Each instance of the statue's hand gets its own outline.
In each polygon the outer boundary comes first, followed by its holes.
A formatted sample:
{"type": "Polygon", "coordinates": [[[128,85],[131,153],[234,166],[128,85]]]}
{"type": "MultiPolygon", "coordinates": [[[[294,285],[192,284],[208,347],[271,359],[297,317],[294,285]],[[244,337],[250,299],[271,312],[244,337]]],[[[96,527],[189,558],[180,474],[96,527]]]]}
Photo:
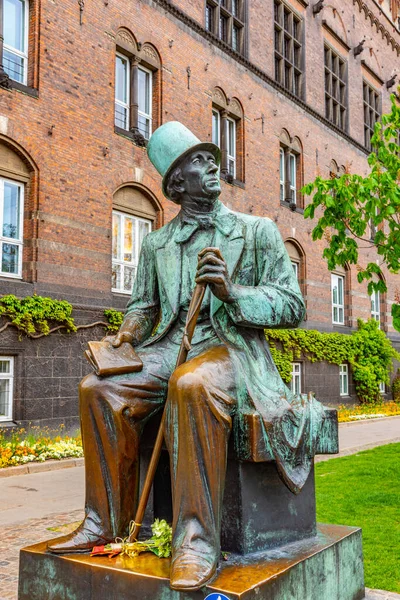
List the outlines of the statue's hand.
{"type": "Polygon", "coordinates": [[[198,255],[199,259],[195,282],[208,284],[213,294],[219,299],[224,302],[230,303],[234,301],[233,292],[234,285],[229,276],[226,263],[220,252],[219,248],[207,247],[202,250],[198,255]]]}
{"type": "Polygon", "coordinates": [[[120,346],[123,342],[128,342],[132,343],[134,339],[134,334],[129,331],[122,331],[120,330],[116,335],[112,341],[112,346],[116,348],[120,346]]]}
{"type": "Polygon", "coordinates": [[[115,336],[108,336],[104,339],[106,339],[112,343],[113,347],[118,348],[122,343],[127,342],[134,344],[136,339],[135,334],[137,332],[138,326],[137,318],[132,319],[128,315],[124,320],[119,330],[115,336]]]}

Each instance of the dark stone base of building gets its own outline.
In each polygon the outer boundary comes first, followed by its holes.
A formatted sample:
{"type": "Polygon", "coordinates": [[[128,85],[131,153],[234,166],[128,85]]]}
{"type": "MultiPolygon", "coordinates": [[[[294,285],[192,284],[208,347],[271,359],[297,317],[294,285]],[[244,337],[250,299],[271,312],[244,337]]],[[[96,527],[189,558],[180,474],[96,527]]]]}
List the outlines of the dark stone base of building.
{"type": "Polygon", "coordinates": [[[46,553],[46,542],[20,550],[20,563],[19,600],[130,600],[135,597],[144,600],[199,600],[213,592],[226,594],[231,600],[260,600],[362,600],[365,596],[363,573],[361,529],[334,525],[319,525],[317,535],[309,539],[293,543],[268,552],[251,554],[244,557],[230,554],[227,561],[222,560],[215,579],[199,592],[180,593],[169,588],[170,559],[160,559],[148,552],[135,558],[117,557],[112,559],[85,555],[56,556],[46,553]]]}

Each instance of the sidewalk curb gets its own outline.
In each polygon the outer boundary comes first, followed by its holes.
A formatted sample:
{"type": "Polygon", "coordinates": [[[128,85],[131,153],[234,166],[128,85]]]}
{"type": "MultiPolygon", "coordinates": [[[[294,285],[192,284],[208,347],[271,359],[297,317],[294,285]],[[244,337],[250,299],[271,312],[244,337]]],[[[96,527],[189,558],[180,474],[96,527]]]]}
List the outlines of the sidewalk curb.
{"type": "Polygon", "coordinates": [[[367,423],[372,423],[392,420],[396,420],[400,419],[400,415],[393,415],[393,416],[363,419],[360,419],[349,421],[339,423],[339,427],[343,427],[355,425],[355,424],[359,425],[363,425],[367,423]]]}
{"type": "Polygon", "coordinates": [[[15,476],[26,474],[36,473],[76,467],[80,467],[84,466],[84,458],[66,458],[68,459],[54,460],[50,460],[42,462],[33,462],[22,465],[10,467],[7,467],[0,469],[0,478],[15,476]]]}
{"type": "Polygon", "coordinates": [[[322,462],[335,458],[339,458],[356,454],[359,452],[394,443],[400,443],[400,436],[392,439],[387,440],[383,440],[346,449],[342,451],[335,455],[319,455],[315,457],[314,461],[315,463],[322,462]]]}
{"type": "Polygon", "coordinates": [[[388,592],[383,590],[365,588],[366,593],[365,600],[391,600],[400,599],[400,595],[396,593],[392,592],[388,592]]]}

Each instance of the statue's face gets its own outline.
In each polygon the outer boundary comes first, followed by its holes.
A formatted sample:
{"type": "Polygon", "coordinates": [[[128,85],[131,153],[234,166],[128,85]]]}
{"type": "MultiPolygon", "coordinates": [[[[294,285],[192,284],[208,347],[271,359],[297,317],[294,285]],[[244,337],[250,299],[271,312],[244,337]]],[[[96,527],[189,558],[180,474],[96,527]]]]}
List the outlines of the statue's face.
{"type": "Polygon", "coordinates": [[[218,167],[211,152],[201,150],[194,152],[186,157],[180,166],[181,170],[181,175],[183,179],[182,186],[187,194],[193,198],[217,199],[221,191],[220,182],[218,174],[218,167]]]}

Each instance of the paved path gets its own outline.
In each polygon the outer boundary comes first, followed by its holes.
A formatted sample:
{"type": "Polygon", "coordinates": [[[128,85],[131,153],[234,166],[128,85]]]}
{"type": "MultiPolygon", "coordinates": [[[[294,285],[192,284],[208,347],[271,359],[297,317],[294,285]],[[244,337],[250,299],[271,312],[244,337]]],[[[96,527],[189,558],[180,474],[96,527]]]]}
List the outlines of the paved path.
{"type": "MultiPolygon", "coordinates": [[[[19,548],[66,533],[83,517],[84,489],[84,467],[73,467],[72,468],[16,475],[0,478],[1,501],[0,506],[0,525],[2,529],[0,540],[0,600],[17,600],[18,562],[19,548]],[[49,531],[55,527],[58,531],[49,531]]],[[[400,441],[400,416],[372,421],[342,424],[339,431],[341,454],[350,454],[368,448],[388,443],[400,441]]],[[[400,595],[376,590],[367,590],[366,600],[400,600],[400,595]]],[[[333,457],[319,457],[328,459],[333,457]]]]}

